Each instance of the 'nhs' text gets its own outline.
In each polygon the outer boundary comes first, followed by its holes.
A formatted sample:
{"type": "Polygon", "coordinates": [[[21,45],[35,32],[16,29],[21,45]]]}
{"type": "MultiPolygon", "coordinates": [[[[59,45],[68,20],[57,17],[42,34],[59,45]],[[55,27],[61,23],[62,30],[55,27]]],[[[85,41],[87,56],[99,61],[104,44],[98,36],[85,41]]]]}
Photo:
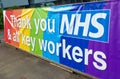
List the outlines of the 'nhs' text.
{"type": "Polygon", "coordinates": [[[60,21],[60,29],[59,33],[63,35],[68,36],[79,38],[81,39],[82,37],[82,39],[91,40],[106,42],[108,42],[108,37],[109,33],[108,35],[109,29],[109,21],[110,11],[108,10],[95,10],[97,11],[93,10],[95,11],[88,11],[76,12],[78,13],[74,12],[64,12],[60,13],[61,20],[60,21]]]}

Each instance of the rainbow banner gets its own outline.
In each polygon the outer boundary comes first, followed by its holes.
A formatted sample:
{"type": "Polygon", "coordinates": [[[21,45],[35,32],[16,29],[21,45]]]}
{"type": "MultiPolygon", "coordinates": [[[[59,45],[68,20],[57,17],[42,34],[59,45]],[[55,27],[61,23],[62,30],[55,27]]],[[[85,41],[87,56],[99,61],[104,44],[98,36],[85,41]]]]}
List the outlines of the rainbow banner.
{"type": "Polygon", "coordinates": [[[56,63],[64,65],[75,70],[89,74],[96,77],[96,78],[103,79],[120,79],[119,72],[120,74],[120,62],[119,64],[120,56],[120,33],[119,35],[120,29],[120,2],[118,1],[112,1],[110,2],[96,2],[80,4],[74,4],[59,6],[48,7],[38,8],[20,9],[16,10],[5,10],[3,14],[4,14],[4,38],[5,42],[16,47],[31,53],[38,56],[56,63]]]}

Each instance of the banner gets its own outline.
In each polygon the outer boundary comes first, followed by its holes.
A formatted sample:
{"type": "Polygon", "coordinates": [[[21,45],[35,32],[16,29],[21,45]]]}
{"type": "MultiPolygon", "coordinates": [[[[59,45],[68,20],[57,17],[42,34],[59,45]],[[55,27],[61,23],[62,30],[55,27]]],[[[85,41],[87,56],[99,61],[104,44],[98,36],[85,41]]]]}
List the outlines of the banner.
{"type": "Polygon", "coordinates": [[[96,77],[100,79],[120,79],[119,72],[120,74],[120,62],[119,64],[120,56],[120,47],[119,49],[120,41],[120,33],[119,35],[120,29],[120,12],[119,8],[120,6],[120,2],[114,1],[116,2],[96,2],[80,4],[74,4],[59,6],[48,7],[38,8],[20,9],[16,10],[5,10],[3,14],[4,14],[4,38],[5,42],[21,49],[29,52],[33,54],[54,62],[60,64],[67,66],[75,70],[77,70],[96,77]]]}

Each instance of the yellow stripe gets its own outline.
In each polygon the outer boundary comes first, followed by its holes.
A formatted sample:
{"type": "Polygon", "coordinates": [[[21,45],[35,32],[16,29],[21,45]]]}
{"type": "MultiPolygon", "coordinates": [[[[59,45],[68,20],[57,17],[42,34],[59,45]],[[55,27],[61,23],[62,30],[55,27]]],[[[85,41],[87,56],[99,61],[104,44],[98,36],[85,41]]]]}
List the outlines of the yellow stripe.
{"type": "MultiPolygon", "coordinates": [[[[30,28],[21,28],[19,29],[20,33],[20,42],[19,46],[20,48],[29,52],[30,50],[30,45],[29,47],[30,41],[27,41],[31,39],[29,38],[30,36],[30,28]],[[24,38],[23,39],[23,37],[24,37],[24,38]]],[[[20,18],[23,18],[21,19],[25,18],[24,19],[29,18],[30,20],[34,11],[34,9],[23,9],[22,14],[21,13],[20,18]]],[[[26,26],[28,25],[26,24],[25,22],[26,26]]]]}

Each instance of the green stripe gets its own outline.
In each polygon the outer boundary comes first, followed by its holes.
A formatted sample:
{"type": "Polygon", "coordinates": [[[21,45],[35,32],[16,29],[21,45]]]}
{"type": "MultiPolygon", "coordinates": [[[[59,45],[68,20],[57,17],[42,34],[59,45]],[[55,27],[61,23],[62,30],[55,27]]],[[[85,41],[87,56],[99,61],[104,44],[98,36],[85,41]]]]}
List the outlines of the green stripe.
{"type": "Polygon", "coordinates": [[[30,51],[34,54],[40,56],[42,56],[42,52],[39,47],[39,45],[38,38],[42,39],[43,37],[43,32],[40,28],[39,26],[39,29],[38,34],[35,34],[36,28],[34,21],[35,17],[37,19],[46,19],[47,17],[48,11],[45,10],[41,8],[36,8],[33,13],[31,20],[31,25],[32,29],[30,31],[30,35],[31,37],[35,37],[36,38],[35,49],[36,50],[32,51],[32,43],[30,46],[30,51]]]}

